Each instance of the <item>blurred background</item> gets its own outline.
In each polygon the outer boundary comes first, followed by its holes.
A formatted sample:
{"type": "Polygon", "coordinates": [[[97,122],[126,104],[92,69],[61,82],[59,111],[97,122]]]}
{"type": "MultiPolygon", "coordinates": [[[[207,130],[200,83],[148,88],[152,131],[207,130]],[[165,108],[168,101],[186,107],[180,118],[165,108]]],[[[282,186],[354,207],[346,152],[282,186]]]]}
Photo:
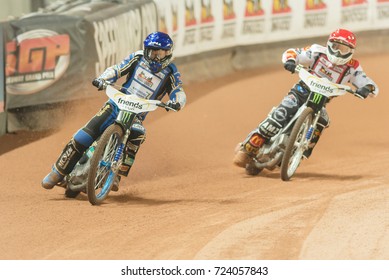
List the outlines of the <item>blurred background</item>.
{"type": "Polygon", "coordinates": [[[1,5],[0,16],[0,21],[8,20],[16,17],[20,17],[31,12],[35,12],[48,6],[54,3],[63,4],[61,5],[66,5],[66,2],[75,2],[73,1],[68,1],[64,0],[60,1],[56,0],[0,0],[1,5]]]}
{"type": "Polygon", "coordinates": [[[94,0],[90,1],[86,0],[0,0],[1,7],[0,12],[0,21],[3,21],[15,18],[21,17],[27,14],[44,10],[67,9],[71,6],[78,5],[85,3],[92,2],[108,2],[125,3],[130,1],[128,0],[94,0]]]}

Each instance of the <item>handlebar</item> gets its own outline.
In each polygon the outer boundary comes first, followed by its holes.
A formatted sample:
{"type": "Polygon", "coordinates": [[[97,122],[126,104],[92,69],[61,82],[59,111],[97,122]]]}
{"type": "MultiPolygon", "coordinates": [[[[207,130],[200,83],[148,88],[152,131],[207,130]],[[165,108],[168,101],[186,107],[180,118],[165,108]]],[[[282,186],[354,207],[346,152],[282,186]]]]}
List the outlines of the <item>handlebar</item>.
{"type": "MultiPolygon", "coordinates": [[[[116,100],[116,99],[118,95],[116,94],[118,94],[124,97],[125,96],[129,98],[131,98],[131,103],[133,102],[132,101],[136,102],[140,101],[139,102],[154,106],[166,109],[168,111],[172,111],[177,112],[178,110],[174,108],[173,108],[167,103],[165,103],[159,100],[151,100],[142,98],[135,95],[129,94],[124,93],[124,87],[118,86],[116,84],[112,83],[111,82],[94,80],[92,82],[94,85],[98,82],[100,87],[100,82],[104,82],[103,83],[106,93],[110,99],[116,100]]],[[[117,103],[116,101],[114,102],[117,103]]]]}
{"type": "Polygon", "coordinates": [[[177,112],[177,110],[175,110],[175,109],[171,107],[167,104],[161,101],[158,105],[157,103],[156,106],[166,109],[166,111],[170,111],[177,112]]]}
{"type": "MultiPolygon", "coordinates": [[[[356,93],[356,91],[352,90],[350,87],[346,86],[342,87],[340,84],[337,88],[341,90],[343,90],[354,95],[355,96],[359,98],[364,99],[363,97],[356,93]]],[[[297,64],[295,70],[295,72],[299,73],[302,69],[303,69],[309,72],[309,68],[301,64],[297,64]]]]}

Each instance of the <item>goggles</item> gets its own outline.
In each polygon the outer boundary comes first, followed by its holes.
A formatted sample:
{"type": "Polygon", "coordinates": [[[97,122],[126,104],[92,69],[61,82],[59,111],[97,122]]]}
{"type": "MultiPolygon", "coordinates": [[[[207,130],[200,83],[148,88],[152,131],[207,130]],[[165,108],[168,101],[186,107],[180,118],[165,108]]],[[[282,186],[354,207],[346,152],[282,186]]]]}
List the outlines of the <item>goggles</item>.
{"type": "Polygon", "coordinates": [[[344,44],[334,41],[329,41],[328,44],[328,46],[330,49],[334,54],[338,53],[342,56],[347,55],[353,52],[353,48],[344,44]]]}
{"type": "Polygon", "coordinates": [[[147,50],[148,54],[148,57],[152,60],[156,61],[160,61],[164,59],[167,56],[171,55],[172,51],[172,50],[154,49],[149,49],[147,50]]]}

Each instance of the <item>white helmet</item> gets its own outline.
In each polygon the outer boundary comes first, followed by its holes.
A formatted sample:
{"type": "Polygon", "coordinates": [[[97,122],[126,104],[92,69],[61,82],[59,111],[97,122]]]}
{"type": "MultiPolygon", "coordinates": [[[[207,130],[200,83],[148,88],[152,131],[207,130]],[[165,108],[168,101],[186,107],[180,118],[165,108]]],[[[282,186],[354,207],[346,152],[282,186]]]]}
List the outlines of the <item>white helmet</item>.
{"type": "Polygon", "coordinates": [[[354,34],[350,31],[343,29],[338,29],[330,34],[329,38],[327,42],[327,56],[330,62],[336,65],[343,65],[347,63],[351,60],[356,46],[356,38],[354,34]]]}

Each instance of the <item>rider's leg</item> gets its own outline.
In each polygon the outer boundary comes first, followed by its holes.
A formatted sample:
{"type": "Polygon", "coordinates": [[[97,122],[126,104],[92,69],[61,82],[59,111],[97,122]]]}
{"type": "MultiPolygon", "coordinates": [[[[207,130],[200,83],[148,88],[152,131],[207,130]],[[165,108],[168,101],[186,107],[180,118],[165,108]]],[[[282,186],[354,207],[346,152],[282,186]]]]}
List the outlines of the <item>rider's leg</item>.
{"type": "Polygon", "coordinates": [[[56,162],[53,166],[51,171],[42,181],[42,187],[46,189],[51,189],[56,185],[62,182],[65,176],[71,172],[86,150],[101,134],[110,124],[112,124],[116,116],[112,105],[107,103],[101,109],[84,127],[77,131],[73,137],[65,147],[56,162]]]}
{"type": "Polygon", "coordinates": [[[123,161],[118,173],[119,175],[127,177],[134,162],[135,158],[136,155],[139,150],[141,144],[145,141],[145,137],[146,131],[142,124],[143,123],[139,120],[135,120],[137,121],[131,126],[131,133],[127,142],[123,161]]]}
{"type": "Polygon", "coordinates": [[[305,151],[304,150],[303,157],[306,159],[308,159],[311,155],[314,148],[319,140],[319,139],[322,134],[324,129],[328,127],[330,122],[329,117],[325,108],[323,108],[321,112],[320,118],[319,118],[316,130],[313,133],[312,138],[310,142],[309,148],[305,151]]]}
{"type": "Polygon", "coordinates": [[[51,172],[43,179],[42,183],[42,187],[46,189],[52,189],[55,185],[60,184],[63,180],[65,175],[69,174],[83,154],[87,147],[82,146],[72,138],[68,144],[66,145],[61,154],[52,168],[51,172]]]}
{"type": "Polygon", "coordinates": [[[120,167],[114,183],[111,190],[114,191],[119,191],[119,184],[122,176],[127,177],[134,162],[136,154],[139,150],[140,146],[144,141],[146,132],[140,120],[137,120],[131,127],[131,133],[129,138],[127,141],[123,161],[120,167]]]}
{"type": "Polygon", "coordinates": [[[236,147],[235,155],[233,159],[233,163],[239,167],[245,167],[257,153],[261,146],[265,143],[266,139],[262,136],[259,134],[258,129],[256,129],[249,133],[249,134],[243,142],[238,144],[237,149],[236,147]]]}
{"type": "Polygon", "coordinates": [[[299,105],[298,99],[292,92],[283,98],[281,104],[277,107],[272,109],[267,118],[262,122],[260,124],[258,128],[252,131],[242,143],[240,143],[234,158],[233,161],[234,164],[240,167],[245,167],[252,159],[265,142],[278,133],[281,128],[288,123],[289,120],[291,119],[298,109],[299,105]]]}

